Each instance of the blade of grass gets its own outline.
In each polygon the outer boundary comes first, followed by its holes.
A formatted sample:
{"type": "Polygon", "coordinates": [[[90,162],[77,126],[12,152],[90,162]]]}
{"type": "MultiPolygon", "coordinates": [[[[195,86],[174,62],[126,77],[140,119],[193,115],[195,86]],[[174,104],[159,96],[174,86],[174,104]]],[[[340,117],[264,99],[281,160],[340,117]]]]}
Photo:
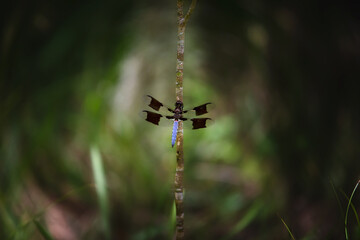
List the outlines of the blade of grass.
{"type": "MultiPolygon", "coordinates": [[[[31,216],[30,219],[26,220],[23,222],[17,225],[16,226],[13,222],[13,226],[10,228],[12,232],[11,232],[9,240],[10,239],[17,239],[15,235],[24,230],[22,228],[26,228],[30,223],[35,221],[36,219],[41,218],[44,213],[50,208],[57,204],[58,203],[60,203],[65,200],[73,194],[83,190],[90,187],[94,187],[94,184],[90,183],[92,184],[87,184],[81,187],[71,190],[65,194],[49,204],[41,210],[34,214],[27,214],[31,216]]],[[[2,205],[0,200],[0,210],[2,210],[2,205]]],[[[2,211],[0,211],[0,215],[2,214],[4,215],[2,211]]],[[[31,199],[31,196],[29,196],[29,199],[31,199]]]]}
{"type": "Polygon", "coordinates": [[[334,185],[332,181],[330,179],[330,183],[332,187],[334,193],[338,204],[341,211],[342,216],[344,217],[344,211],[340,201],[340,199],[338,195],[334,185]]]}
{"type": "MultiPolygon", "coordinates": [[[[359,180],[353,190],[348,203],[346,212],[345,217],[345,232],[346,240],[348,240],[348,228],[347,230],[348,216],[349,208],[351,204],[352,199],[357,188],[360,182],[360,180],[359,180]]],[[[357,216],[356,212],[355,215],[357,216]]],[[[358,217],[357,218],[358,220],[358,217]]],[[[359,222],[358,223],[359,225],[359,222]]]]}
{"type": "Polygon", "coordinates": [[[8,230],[9,232],[14,230],[15,228],[16,230],[16,223],[15,223],[13,218],[7,207],[5,207],[5,205],[1,197],[0,200],[0,218],[2,226],[2,228],[8,230]]]}
{"type": "Polygon", "coordinates": [[[279,217],[286,228],[292,239],[292,240],[296,240],[295,239],[291,231],[286,223],[283,219],[283,217],[282,219],[279,215],[279,217]]]}
{"type": "MultiPolygon", "coordinates": [[[[357,213],[357,211],[353,203],[351,203],[351,206],[357,221],[357,223],[360,229],[360,222],[359,217],[357,213]]],[[[345,197],[348,201],[350,201],[349,197],[341,190],[340,191],[345,197]]]]}
{"type": "Polygon", "coordinates": [[[90,150],[91,156],[92,169],[98,198],[101,215],[101,218],[105,234],[107,239],[111,239],[110,238],[109,215],[108,196],[107,198],[106,180],[105,175],[103,167],[102,160],[100,153],[97,147],[96,146],[92,146],[90,150]]]}
{"type": "Polygon", "coordinates": [[[238,221],[238,222],[230,232],[225,238],[223,238],[224,240],[232,238],[234,235],[240,233],[244,228],[248,226],[257,215],[261,209],[262,205],[263,206],[259,201],[258,203],[254,203],[241,220],[238,221]]]}
{"type": "Polygon", "coordinates": [[[168,228],[170,231],[170,233],[173,233],[175,229],[176,219],[176,205],[174,200],[172,207],[170,215],[170,219],[168,228]]]}
{"type": "Polygon", "coordinates": [[[54,240],[54,239],[50,234],[46,228],[36,220],[34,218],[33,221],[36,227],[40,233],[44,238],[46,240],[54,240]]]}

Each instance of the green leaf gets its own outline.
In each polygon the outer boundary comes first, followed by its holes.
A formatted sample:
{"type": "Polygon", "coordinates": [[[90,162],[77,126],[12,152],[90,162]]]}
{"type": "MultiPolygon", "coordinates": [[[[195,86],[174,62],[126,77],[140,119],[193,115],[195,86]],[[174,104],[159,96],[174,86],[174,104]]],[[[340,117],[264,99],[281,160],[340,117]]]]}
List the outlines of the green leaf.
{"type": "Polygon", "coordinates": [[[54,240],[54,239],[47,230],[43,225],[42,227],[42,223],[41,225],[37,220],[33,219],[33,221],[36,227],[41,234],[44,238],[44,239],[49,240],[54,240]]]}
{"type": "Polygon", "coordinates": [[[91,160],[93,173],[99,204],[100,209],[101,213],[101,218],[104,229],[107,239],[110,239],[109,215],[109,210],[106,183],[106,179],[102,162],[102,159],[99,151],[97,147],[98,146],[92,146],[90,151],[91,153],[91,160]]]}

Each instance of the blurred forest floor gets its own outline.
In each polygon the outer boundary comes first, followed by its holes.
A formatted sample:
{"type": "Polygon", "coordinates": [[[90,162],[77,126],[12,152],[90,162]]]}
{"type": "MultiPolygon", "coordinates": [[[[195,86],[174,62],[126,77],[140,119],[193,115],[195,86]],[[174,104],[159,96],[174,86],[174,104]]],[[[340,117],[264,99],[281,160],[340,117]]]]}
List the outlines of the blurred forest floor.
{"type": "MultiPolygon", "coordinates": [[[[157,128],[143,121],[137,114],[145,107],[142,96],[148,93],[171,106],[175,98],[176,37],[176,5],[174,1],[39,1],[8,1],[0,10],[1,49],[0,56],[0,239],[132,239],[172,239],[174,230],[173,183],[175,167],[175,151],[170,146],[171,128],[157,128]]],[[[307,1],[270,1],[230,0],[226,1],[200,1],[188,24],[185,43],[184,104],[189,107],[211,101],[217,106],[211,113],[216,123],[206,130],[184,131],[185,161],[185,230],[187,239],[290,239],[281,217],[297,239],[344,239],[344,225],[348,200],[359,178],[360,160],[360,5],[351,1],[333,2],[307,1]]],[[[356,191],[352,199],[354,209],[350,209],[347,224],[350,239],[360,239],[359,209],[360,191],[356,191]]]]}

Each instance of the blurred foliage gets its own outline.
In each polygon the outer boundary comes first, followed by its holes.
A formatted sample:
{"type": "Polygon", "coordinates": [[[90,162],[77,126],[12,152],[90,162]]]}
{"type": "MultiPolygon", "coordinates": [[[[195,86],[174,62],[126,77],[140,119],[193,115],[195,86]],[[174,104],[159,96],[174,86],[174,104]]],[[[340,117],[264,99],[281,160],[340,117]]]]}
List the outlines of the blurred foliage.
{"type": "MultiPolygon", "coordinates": [[[[8,1],[0,10],[1,49],[0,60],[0,239],[38,239],[42,237],[58,239],[103,239],[107,236],[113,239],[171,239],[174,230],[173,187],[175,152],[170,146],[171,128],[157,128],[146,123],[137,115],[144,106],[142,95],[149,94],[172,106],[175,94],[176,24],[175,3],[170,1],[16,1],[8,1]]],[[[185,56],[184,103],[188,107],[210,101],[216,103],[211,112],[215,122],[209,129],[191,132],[185,129],[185,231],[188,239],[289,239],[283,220],[297,239],[344,239],[344,213],[351,193],[359,177],[360,161],[360,96],[359,92],[360,32],[359,5],[352,2],[290,1],[230,0],[226,1],[200,1],[187,26],[185,56]]],[[[347,226],[350,240],[359,238],[360,230],[356,223],[356,214],[349,210],[347,226]]],[[[359,208],[359,195],[356,191],[352,199],[355,210],[359,208]]]]}

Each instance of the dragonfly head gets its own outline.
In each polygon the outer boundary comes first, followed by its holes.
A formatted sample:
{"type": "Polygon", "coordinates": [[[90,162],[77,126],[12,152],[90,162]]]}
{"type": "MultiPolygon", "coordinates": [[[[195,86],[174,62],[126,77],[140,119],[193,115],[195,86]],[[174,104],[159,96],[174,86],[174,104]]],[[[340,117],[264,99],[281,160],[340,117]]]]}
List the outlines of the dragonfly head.
{"type": "Polygon", "coordinates": [[[176,101],[175,106],[175,111],[180,112],[184,111],[183,110],[183,105],[182,101],[176,101]]]}

